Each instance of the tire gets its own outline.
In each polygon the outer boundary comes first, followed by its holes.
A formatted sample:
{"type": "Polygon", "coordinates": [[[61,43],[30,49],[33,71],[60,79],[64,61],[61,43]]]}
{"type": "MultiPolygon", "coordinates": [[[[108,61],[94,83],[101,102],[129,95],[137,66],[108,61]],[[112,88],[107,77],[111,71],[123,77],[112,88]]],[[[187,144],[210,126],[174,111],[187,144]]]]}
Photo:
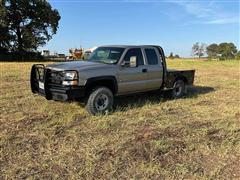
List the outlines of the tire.
{"type": "Polygon", "coordinates": [[[86,108],[89,114],[94,115],[101,114],[105,114],[111,110],[113,105],[113,94],[111,90],[105,87],[96,87],[91,93],[87,101],[86,108]]]}
{"type": "Polygon", "coordinates": [[[183,80],[179,79],[180,80],[176,80],[173,87],[172,93],[172,97],[176,99],[183,97],[183,96],[186,92],[186,88],[185,83],[183,80]]]}

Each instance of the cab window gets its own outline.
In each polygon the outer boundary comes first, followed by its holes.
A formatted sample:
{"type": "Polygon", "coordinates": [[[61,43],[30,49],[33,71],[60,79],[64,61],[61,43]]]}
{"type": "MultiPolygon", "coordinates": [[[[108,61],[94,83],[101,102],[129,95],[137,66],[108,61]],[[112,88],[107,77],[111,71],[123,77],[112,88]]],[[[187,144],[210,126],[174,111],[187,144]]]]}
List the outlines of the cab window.
{"type": "Polygon", "coordinates": [[[124,58],[124,61],[130,61],[130,59],[132,56],[136,56],[137,60],[137,64],[138,66],[143,65],[144,65],[144,62],[142,52],[140,48],[132,48],[134,49],[129,49],[126,54],[124,58]]]}
{"type": "Polygon", "coordinates": [[[156,53],[155,49],[145,49],[145,52],[147,59],[149,65],[154,65],[158,64],[158,57],[156,53]]]}

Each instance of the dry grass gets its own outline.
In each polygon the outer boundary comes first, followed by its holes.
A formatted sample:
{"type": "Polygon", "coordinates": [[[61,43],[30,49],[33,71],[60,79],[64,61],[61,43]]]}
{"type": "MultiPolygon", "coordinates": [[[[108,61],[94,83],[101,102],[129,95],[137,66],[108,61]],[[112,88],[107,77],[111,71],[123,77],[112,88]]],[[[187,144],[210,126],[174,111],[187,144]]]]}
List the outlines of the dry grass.
{"type": "Polygon", "coordinates": [[[185,178],[189,179],[208,178],[220,178],[227,179],[240,178],[240,122],[239,99],[239,61],[208,61],[178,60],[167,63],[172,67],[188,69],[193,67],[197,70],[195,83],[196,87],[192,88],[188,96],[182,99],[174,100],[163,98],[156,94],[150,94],[116,99],[116,110],[111,115],[98,117],[90,117],[78,103],[64,103],[44,100],[45,98],[31,94],[29,84],[29,73],[32,63],[1,63],[0,112],[0,179],[18,179],[25,178],[44,179],[49,178],[72,179],[109,179],[116,178],[120,179],[139,178],[151,179],[168,178],[185,178]]]}

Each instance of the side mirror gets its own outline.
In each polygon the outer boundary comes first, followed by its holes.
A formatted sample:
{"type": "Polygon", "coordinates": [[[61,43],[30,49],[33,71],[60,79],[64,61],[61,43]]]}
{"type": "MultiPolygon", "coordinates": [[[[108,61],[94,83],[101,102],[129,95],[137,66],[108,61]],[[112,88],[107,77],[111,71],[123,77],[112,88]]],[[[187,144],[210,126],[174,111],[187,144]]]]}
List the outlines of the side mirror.
{"type": "Polygon", "coordinates": [[[124,67],[137,67],[137,57],[135,56],[131,56],[130,59],[130,61],[123,61],[121,65],[124,67]]]}
{"type": "Polygon", "coordinates": [[[130,59],[130,67],[137,67],[137,57],[135,56],[131,56],[130,59]]]}

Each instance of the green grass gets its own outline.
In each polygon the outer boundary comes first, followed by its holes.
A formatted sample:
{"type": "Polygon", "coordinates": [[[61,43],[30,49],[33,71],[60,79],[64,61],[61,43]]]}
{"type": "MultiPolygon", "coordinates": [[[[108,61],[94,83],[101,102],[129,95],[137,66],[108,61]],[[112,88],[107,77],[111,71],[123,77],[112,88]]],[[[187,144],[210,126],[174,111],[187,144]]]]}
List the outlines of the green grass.
{"type": "Polygon", "coordinates": [[[240,70],[239,61],[217,61],[169,60],[168,64],[171,68],[186,69],[196,69],[195,87],[190,89],[188,96],[178,100],[171,100],[153,93],[116,99],[115,106],[115,112],[107,116],[90,117],[86,112],[77,102],[67,103],[48,101],[41,97],[31,93],[29,83],[29,74],[32,63],[0,63],[1,72],[0,85],[0,179],[15,179],[26,178],[43,179],[50,178],[73,179],[127,179],[134,178],[157,179],[161,178],[174,179],[204,179],[209,178],[216,179],[240,179],[240,133],[239,86],[240,70]]]}

